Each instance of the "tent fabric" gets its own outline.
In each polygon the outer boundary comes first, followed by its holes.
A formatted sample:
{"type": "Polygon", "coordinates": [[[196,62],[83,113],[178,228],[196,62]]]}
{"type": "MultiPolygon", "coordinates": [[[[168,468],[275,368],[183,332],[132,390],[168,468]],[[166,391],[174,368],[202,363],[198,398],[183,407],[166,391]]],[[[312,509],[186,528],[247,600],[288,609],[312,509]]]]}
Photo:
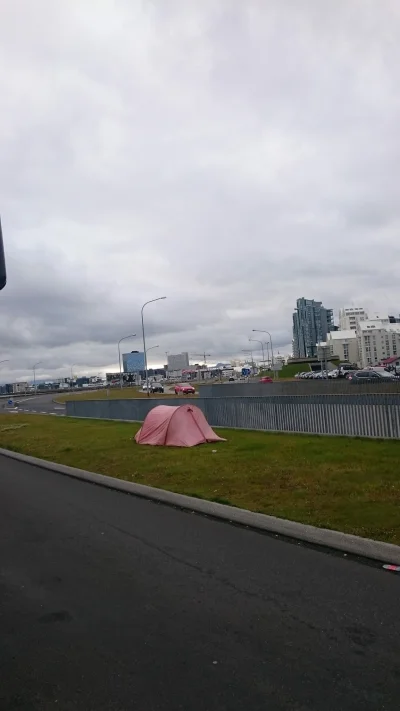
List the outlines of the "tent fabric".
{"type": "Polygon", "coordinates": [[[152,409],[147,415],[141,428],[136,434],[135,439],[138,444],[158,445],[184,447],[189,447],[209,442],[226,441],[217,435],[216,435],[208,423],[202,411],[194,405],[173,406],[161,405],[152,409]]]}

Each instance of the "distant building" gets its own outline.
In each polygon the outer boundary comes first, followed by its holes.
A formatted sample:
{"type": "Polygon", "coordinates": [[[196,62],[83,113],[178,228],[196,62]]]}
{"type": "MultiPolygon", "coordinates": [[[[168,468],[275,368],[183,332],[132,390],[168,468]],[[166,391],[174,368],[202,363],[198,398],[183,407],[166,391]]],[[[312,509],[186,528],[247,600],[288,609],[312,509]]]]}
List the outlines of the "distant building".
{"type": "Polygon", "coordinates": [[[389,358],[400,355],[400,323],[391,323],[388,318],[381,319],[377,318],[359,322],[357,326],[357,337],[358,343],[359,361],[362,367],[366,367],[370,365],[375,365],[389,358]]]}
{"type": "Polygon", "coordinates": [[[383,366],[388,367],[391,369],[396,370],[400,369],[400,355],[398,356],[393,356],[383,360],[382,363],[383,366]]]}
{"type": "Polygon", "coordinates": [[[29,386],[28,382],[18,382],[16,383],[10,383],[5,386],[6,390],[7,393],[14,394],[18,394],[27,392],[29,390],[29,386]]]}
{"type": "Polygon", "coordinates": [[[327,334],[332,331],[334,327],[333,320],[333,313],[332,309],[327,309],[323,307],[322,302],[301,298],[296,301],[296,309],[293,315],[293,354],[294,358],[314,357],[317,353],[317,343],[326,341],[327,334]]]}
{"type": "Polygon", "coordinates": [[[168,364],[167,362],[168,371],[182,371],[189,368],[189,356],[187,352],[181,352],[183,353],[169,355],[167,356],[168,364]]]}
{"type": "Polygon", "coordinates": [[[363,307],[344,307],[339,310],[339,330],[355,330],[358,322],[363,321],[368,319],[368,315],[363,307]]]}
{"type": "Polygon", "coordinates": [[[134,351],[130,353],[122,355],[123,363],[123,373],[137,373],[145,370],[145,361],[143,352],[134,351]]]}
{"type": "Polygon", "coordinates": [[[359,359],[358,348],[357,334],[356,330],[348,329],[344,330],[333,331],[327,334],[326,344],[330,349],[330,356],[332,357],[336,356],[342,361],[346,361],[352,363],[358,363],[359,359]]]}

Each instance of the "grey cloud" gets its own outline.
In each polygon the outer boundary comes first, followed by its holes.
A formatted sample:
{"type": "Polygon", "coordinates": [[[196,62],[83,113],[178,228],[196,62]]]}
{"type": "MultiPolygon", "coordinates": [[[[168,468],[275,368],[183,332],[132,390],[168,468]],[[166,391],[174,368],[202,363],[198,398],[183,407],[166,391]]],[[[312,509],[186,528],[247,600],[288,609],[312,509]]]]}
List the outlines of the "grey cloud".
{"type": "Polygon", "coordinates": [[[355,301],[369,307],[399,313],[397,285],[400,268],[398,174],[400,151],[396,89],[399,80],[400,52],[397,40],[400,22],[395,2],[386,2],[384,12],[374,2],[339,0],[322,8],[320,0],[230,2],[162,0],[143,4],[106,0],[94,12],[92,3],[5,1],[0,29],[0,84],[3,105],[0,119],[1,207],[10,281],[1,295],[0,329],[4,354],[13,364],[0,377],[22,377],[34,360],[42,360],[49,374],[77,362],[80,368],[107,368],[116,366],[116,341],[128,331],[140,332],[140,307],[144,301],[165,294],[169,299],[145,310],[150,343],[159,343],[158,361],[163,363],[165,350],[209,351],[215,360],[242,352],[253,327],[269,328],[279,349],[290,351],[292,309],[298,296],[315,297],[334,309],[355,301]]]}

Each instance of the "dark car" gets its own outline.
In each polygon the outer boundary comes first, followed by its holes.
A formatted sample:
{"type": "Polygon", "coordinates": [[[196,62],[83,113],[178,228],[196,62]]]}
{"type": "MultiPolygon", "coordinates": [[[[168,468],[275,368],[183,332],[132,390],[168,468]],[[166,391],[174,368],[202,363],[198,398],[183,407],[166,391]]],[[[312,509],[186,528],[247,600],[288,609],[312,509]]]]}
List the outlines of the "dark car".
{"type": "Polygon", "coordinates": [[[398,379],[389,375],[384,375],[376,371],[372,370],[361,370],[350,373],[346,378],[354,384],[358,384],[376,382],[396,381],[398,379]]]}
{"type": "Polygon", "coordinates": [[[164,388],[162,384],[158,383],[154,383],[150,385],[150,389],[149,387],[151,393],[164,393],[164,388]]]}

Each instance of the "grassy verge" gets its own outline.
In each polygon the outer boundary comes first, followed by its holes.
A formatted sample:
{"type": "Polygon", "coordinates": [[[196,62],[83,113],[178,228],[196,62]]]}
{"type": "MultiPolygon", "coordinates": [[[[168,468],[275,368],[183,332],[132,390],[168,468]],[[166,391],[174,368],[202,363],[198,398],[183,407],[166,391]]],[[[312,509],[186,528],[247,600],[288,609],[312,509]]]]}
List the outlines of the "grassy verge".
{"type": "Polygon", "coordinates": [[[34,456],[132,481],[245,508],[297,521],[400,544],[400,477],[398,473],[400,442],[393,441],[282,435],[242,431],[218,430],[227,442],[185,449],[138,446],[131,439],[138,427],[131,424],[39,416],[1,415],[0,420],[0,446],[34,456]]]}

